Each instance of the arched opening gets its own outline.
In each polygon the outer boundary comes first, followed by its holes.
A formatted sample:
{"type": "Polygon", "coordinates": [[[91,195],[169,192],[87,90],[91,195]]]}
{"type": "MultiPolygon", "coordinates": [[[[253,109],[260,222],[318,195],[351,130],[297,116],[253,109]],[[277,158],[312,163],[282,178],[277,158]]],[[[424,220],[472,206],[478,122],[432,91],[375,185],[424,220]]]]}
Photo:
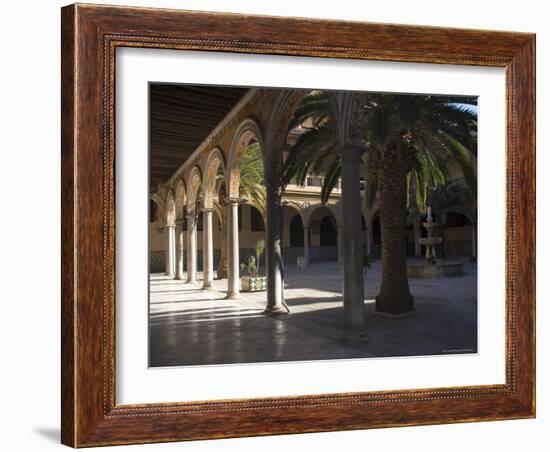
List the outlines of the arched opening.
{"type": "Polygon", "coordinates": [[[199,218],[200,208],[199,203],[202,186],[202,176],[199,168],[196,165],[191,171],[188,178],[187,187],[188,188],[187,195],[186,211],[187,223],[187,283],[193,283],[197,281],[198,261],[198,251],[197,222],[199,218]]]}
{"type": "Polygon", "coordinates": [[[215,148],[208,157],[204,173],[202,206],[205,208],[210,209],[214,208],[214,203],[219,202],[220,191],[222,187],[225,174],[225,166],[223,154],[219,148],[215,148]]]}
{"type": "Polygon", "coordinates": [[[148,252],[149,260],[149,269],[150,273],[165,273],[166,252],[165,223],[164,202],[156,196],[149,199],[149,237],[148,244],[149,248],[148,252]]]}
{"type": "Polygon", "coordinates": [[[283,256],[285,264],[296,265],[297,263],[297,259],[303,256],[303,226],[300,217],[299,207],[292,203],[284,203],[281,209],[282,215],[281,241],[283,249],[283,256]],[[297,224],[296,216],[300,220],[297,224]],[[297,236],[300,235],[301,239],[297,236]],[[292,224],[294,220],[294,225],[292,224]]]}
{"type": "Polygon", "coordinates": [[[292,218],[290,222],[290,232],[289,230],[290,247],[304,247],[304,236],[303,223],[300,215],[296,213],[292,218]]]}
{"type": "Polygon", "coordinates": [[[444,235],[445,253],[447,257],[452,257],[471,256],[472,252],[472,228],[475,227],[464,214],[453,211],[448,211],[445,216],[444,235]]]}
{"type": "Polygon", "coordinates": [[[310,251],[310,262],[338,261],[338,224],[334,211],[326,206],[320,205],[309,215],[310,251]]]}
{"type": "MultiPolygon", "coordinates": [[[[227,168],[226,181],[227,193],[229,200],[228,215],[227,248],[228,272],[228,297],[233,297],[238,294],[240,285],[239,278],[242,270],[254,276],[263,276],[257,274],[250,258],[252,256],[257,257],[255,251],[261,240],[265,240],[265,233],[261,231],[251,231],[251,209],[254,208],[264,213],[266,196],[265,182],[264,160],[260,130],[254,120],[246,119],[239,127],[236,132],[231,146],[227,168]],[[237,221],[232,220],[237,216],[237,221]]],[[[265,253],[259,259],[261,263],[265,258],[265,253]]],[[[263,268],[265,272],[265,264],[263,268]]]]}
{"type": "Polygon", "coordinates": [[[265,224],[264,219],[261,212],[255,207],[251,205],[250,208],[250,217],[251,231],[254,232],[261,232],[265,231],[265,224]]]}
{"type": "Polygon", "coordinates": [[[228,172],[226,176],[228,191],[228,197],[232,199],[240,199],[254,205],[262,210],[265,208],[265,191],[263,195],[259,192],[264,185],[265,178],[263,152],[259,127],[253,120],[247,119],[241,125],[236,133],[231,147],[228,165],[228,172]],[[260,196],[263,200],[259,200],[260,196]]]}
{"type": "Polygon", "coordinates": [[[186,210],[187,214],[193,215],[197,215],[199,211],[199,202],[202,186],[202,179],[200,170],[198,167],[194,167],[191,172],[189,177],[188,186],[188,193],[186,205],[186,210]]]}
{"type": "Polygon", "coordinates": [[[177,184],[175,194],[175,202],[176,216],[176,220],[181,221],[185,221],[185,213],[187,201],[187,193],[184,181],[180,179],[177,184]]]}
{"type": "Polygon", "coordinates": [[[338,242],[338,233],[337,229],[336,220],[331,216],[327,215],[321,219],[320,224],[320,247],[330,247],[337,246],[338,242]]]}
{"type": "Polygon", "coordinates": [[[165,226],[173,226],[175,225],[176,215],[176,206],[173,193],[171,190],[168,194],[166,202],[165,215],[165,226]]]}

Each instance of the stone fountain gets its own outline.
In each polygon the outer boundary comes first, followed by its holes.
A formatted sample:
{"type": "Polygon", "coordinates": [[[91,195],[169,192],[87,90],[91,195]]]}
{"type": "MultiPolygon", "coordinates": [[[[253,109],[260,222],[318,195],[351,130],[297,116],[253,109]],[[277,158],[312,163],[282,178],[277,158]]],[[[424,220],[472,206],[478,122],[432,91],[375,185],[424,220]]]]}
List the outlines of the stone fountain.
{"type": "Polygon", "coordinates": [[[432,214],[431,207],[428,207],[426,221],[422,223],[427,232],[427,237],[418,239],[420,244],[426,246],[425,260],[408,263],[407,270],[408,276],[414,278],[433,278],[459,276],[463,274],[463,266],[462,262],[455,261],[451,261],[444,259],[437,259],[436,246],[442,243],[443,239],[441,236],[436,236],[436,229],[441,226],[434,221],[432,214]]]}

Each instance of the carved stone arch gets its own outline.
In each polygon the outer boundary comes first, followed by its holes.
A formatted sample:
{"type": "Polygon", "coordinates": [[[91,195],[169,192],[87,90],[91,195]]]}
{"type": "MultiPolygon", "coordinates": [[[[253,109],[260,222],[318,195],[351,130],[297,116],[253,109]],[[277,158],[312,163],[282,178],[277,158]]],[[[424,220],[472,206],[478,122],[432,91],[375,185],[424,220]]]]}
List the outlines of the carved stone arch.
{"type": "Polygon", "coordinates": [[[311,217],[315,211],[322,208],[326,208],[331,212],[334,217],[338,227],[341,227],[342,223],[342,212],[338,205],[330,203],[325,204],[319,203],[309,206],[304,212],[304,216],[306,223],[304,223],[309,225],[311,217]]]}
{"type": "Polygon", "coordinates": [[[150,200],[156,204],[157,208],[155,219],[156,227],[160,232],[164,228],[165,218],[165,205],[166,207],[165,201],[156,193],[150,194],[150,200]]]}
{"type": "Polygon", "coordinates": [[[213,200],[215,193],[214,193],[216,182],[216,178],[219,172],[220,168],[226,173],[224,155],[220,148],[218,146],[212,150],[207,159],[203,173],[204,177],[202,188],[202,207],[209,209],[213,209],[213,200]]]}
{"type": "Polygon", "coordinates": [[[305,228],[306,222],[305,211],[301,204],[295,201],[286,200],[281,203],[283,207],[285,206],[293,208],[300,217],[305,228]]]}
{"type": "Polygon", "coordinates": [[[166,205],[165,212],[165,222],[166,226],[175,226],[176,214],[176,207],[174,195],[172,189],[168,193],[167,198],[165,204],[166,205]]]}
{"type": "Polygon", "coordinates": [[[294,112],[303,99],[311,90],[303,90],[285,89],[279,91],[276,95],[273,101],[273,106],[268,119],[264,138],[267,144],[272,145],[283,145],[286,141],[288,133],[288,127],[294,112]]]}
{"type": "Polygon", "coordinates": [[[218,203],[213,203],[213,210],[216,214],[219,222],[221,223],[223,220],[225,215],[226,207],[218,203]]]}
{"type": "Polygon", "coordinates": [[[200,169],[198,166],[192,167],[192,169],[187,180],[187,189],[188,187],[187,196],[187,214],[195,213],[197,200],[201,186],[202,181],[202,177],[200,169]]]}
{"type": "Polygon", "coordinates": [[[185,213],[186,204],[187,200],[187,193],[183,179],[180,179],[177,184],[175,198],[176,216],[176,220],[183,220],[185,213]]]}
{"type": "Polygon", "coordinates": [[[229,153],[226,175],[226,186],[228,187],[227,194],[229,198],[235,199],[239,197],[240,177],[240,165],[245,149],[254,137],[259,143],[263,155],[264,153],[264,137],[261,129],[257,122],[251,118],[246,118],[238,127],[234,135],[229,153]]]}
{"type": "Polygon", "coordinates": [[[333,114],[333,120],[331,123],[336,141],[339,145],[351,145],[364,147],[365,143],[364,136],[365,127],[364,123],[365,107],[367,101],[368,93],[340,91],[339,92],[327,91],[328,100],[333,114]]]}
{"type": "Polygon", "coordinates": [[[154,201],[160,208],[165,209],[166,205],[165,200],[163,200],[161,196],[156,193],[152,193],[150,196],[150,199],[154,201]]]}

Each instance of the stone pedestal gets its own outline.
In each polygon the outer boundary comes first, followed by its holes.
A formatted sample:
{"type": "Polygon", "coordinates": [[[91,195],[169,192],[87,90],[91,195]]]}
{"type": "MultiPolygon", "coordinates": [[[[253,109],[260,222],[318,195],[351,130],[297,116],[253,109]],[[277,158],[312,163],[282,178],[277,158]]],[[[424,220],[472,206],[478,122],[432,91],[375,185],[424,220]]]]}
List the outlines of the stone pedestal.
{"type": "Polygon", "coordinates": [[[425,261],[411,262],[407,263],[407,276],[410,278],[436,278],[462,276],[464,274],[463,263],[458,261],[439,260],[432,263],[429,263],[425,261]]]}

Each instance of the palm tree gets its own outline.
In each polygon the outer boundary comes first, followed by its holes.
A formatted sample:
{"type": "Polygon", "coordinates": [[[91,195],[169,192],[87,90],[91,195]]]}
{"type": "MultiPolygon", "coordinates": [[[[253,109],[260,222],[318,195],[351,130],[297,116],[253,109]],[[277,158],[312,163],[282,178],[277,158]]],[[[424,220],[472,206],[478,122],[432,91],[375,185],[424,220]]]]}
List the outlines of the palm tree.
{"type": "MultiPolygon", "coordinates": [[[[414,187],[417,205],[424,210],[429,189],[444,184],[447,178],[449,161],[454,161],[460,168],[471,191],[476,192],[475,156],[477,151],[475,132],[477,113],[464,105],[475,105],[476,99],[446,96],[370,94],[365,105],[365,140],[368,152],[363,156],[363,169],[365,178],[367,207],[371,207],[377,193],[379,194],[382,243],[382,283],[376,302],[377,311],[395,314],[414,310],[413,298],[410,293],[406,270],[405,229],[408,188],[414,187]]],[[[285,162],[283,184],[293,181],[302,185],[309,172],[323,174],[325,178],[321,193],[322,203],[326,201],[341,175],[340,159],[335,152],[335,143],[331,128],[331,114],[327,95],[320,91],[314,91],[307,96],[296,111],[290,127],[304,129],[285,162]]]]}
{"type": "MultiPolygon", "coordinates": [[[[263,215],[265,212],[265,202],[266,196],[265,192],[263,159],[260,147],[258,142],[253,142],[247,146],[244,152],[241,163],[240,172],[240,184],[239,188],[240,198],[244,200],[258,209],[263,215]]],[[[218,199],[214,206],[220,215],[221,233],[221,237],[220,244],[221,248],[220,259],[218,263],[217,274],[218,278],[227,278],[227,249],[226,245],[227,233],[227,206],[225,202],[226,195],[225,176],[220,166],[216,177],[215,188],[215,192],[218,193],[218,199]]]]}

